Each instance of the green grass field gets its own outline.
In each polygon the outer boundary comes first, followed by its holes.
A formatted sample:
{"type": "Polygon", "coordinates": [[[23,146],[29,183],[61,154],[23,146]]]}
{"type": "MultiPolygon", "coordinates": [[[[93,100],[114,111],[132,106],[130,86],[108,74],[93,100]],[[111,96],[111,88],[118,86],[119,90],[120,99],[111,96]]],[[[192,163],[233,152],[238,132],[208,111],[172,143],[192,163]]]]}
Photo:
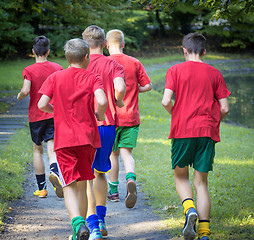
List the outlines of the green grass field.
{"type": "MultiPolygon", "coordinates": [[[[212,201],[211,220],[211,240],[223,239],[227,240],[246,239],[253,239],[254,233],[254,158],[253,152],[254,146],[254,130],[222,123],[221,128],[221,142],[216,145],[216,155],[214,167],[214,171],[209,174],[209,187],[212,201]]],[[[141,124],[137,147],[134,150],[134,157],[136,160],[136,165],[138,184],[141,184],[146,196],[147,204],[151,205],[155,212],[159,214],[164,223],[165,227],[173,237],[173,239],[178,239],[181,233],[184,222],[183,210],[175,189],[173,174],[171,169],[170,150],[171,143],[168,139],[170,124],[170,117],[161,105],[162,92],[152,90],[151,92],[140,95],[140,104],[141,124]]],[[[28,130],[27,128],[14,135],[9,145],[0,151],[0,163],[1,167],[0,174],[0,225],[3,226],[3,217],[7,210],[9,202],[22,195],[22,182],[24,179],[24,174],[26,167],[31,165],[32,157],[32,147],[28,130]]],[[[0,69],[1,78],[6,80],[0,83],[0,92],[3,93],[8,90],[19,91],[22,85],[22,71],[24,67],[34,62],[33,59],[2,63],[0,69]]],[[[171,61],[183,61],[182,56],[177,55],[172,58],[140,59],[143,63],[151,65],[171,61]]],[[[161,82],[165,75],[156,70],[149,73],[154,84],[161,82]]],[[[65,59],[48,59],[57,62],[66,68],[68,65],[65,59]]],[[[235,56],[228,57],[213,54],[210,59],[229,59],[235,56]]]]}

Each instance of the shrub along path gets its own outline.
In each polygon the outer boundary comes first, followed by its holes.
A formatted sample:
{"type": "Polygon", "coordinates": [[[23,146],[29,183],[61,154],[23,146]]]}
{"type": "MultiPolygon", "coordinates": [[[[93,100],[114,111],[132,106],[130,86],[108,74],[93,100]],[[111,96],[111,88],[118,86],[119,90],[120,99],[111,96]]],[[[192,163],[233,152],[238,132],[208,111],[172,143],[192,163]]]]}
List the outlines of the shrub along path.
{"type": "MultiPolygon", "coordinates": [[[[23,196],[11,205],[13,211],[7,215],[6,226],[4,232],[0,234],[0,239],[19,239],[28,240],[37,239],[44,240],[57,239],[67,239],[71,232],[70,220],[63,200],[56,197],[54,190],[48,180],[48,197],[44,199],[39,199],[32,194],[36,189],[36,183],[33,169],[27,172],[26,180],[24,184],[24,191],[23,196]]],[[[107,202],[108,213],[106,220],[109,233],[108,237],[103,239],[116,240],[165,240],[170,238],[169,234],[161,230],[162,224],[159,218],[152,213],[152,209],[145,202],[144,197],[138,185],[138,199],[134,209],[128,209],[125,207],[124,200],[126,194],[125,177],[123,166],[121,163],[120,174],[120,202],[116,203],[107,202]]],[[[19,102],[10,109],[9,113],[0,115],[0,132],[6,133],[1,135],[1,145],[8,140],[8,136],[14,132],[18,128],[24,126],[27,121],[27,114],[28,100],[19,102]]],[[[47,176],[49,172],[48,159],[45,153],[44,158],[47,176]]],[[[24,141],[30,141],[30,139],[24,139],[24,141]]]]}

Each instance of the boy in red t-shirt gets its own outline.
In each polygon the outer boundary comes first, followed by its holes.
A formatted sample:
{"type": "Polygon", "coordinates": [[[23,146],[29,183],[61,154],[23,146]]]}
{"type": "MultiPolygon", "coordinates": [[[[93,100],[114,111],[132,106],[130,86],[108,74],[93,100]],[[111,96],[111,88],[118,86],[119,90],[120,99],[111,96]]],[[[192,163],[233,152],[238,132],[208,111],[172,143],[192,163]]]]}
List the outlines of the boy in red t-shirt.
{"type": "Polygon", "coordinates": [[[198,240],[209,240],[210,230],[209,224],[210,212],[210,200],[207,183],[208,172],[212,171],[215,152],[215,143],[220,141],[219,134],[219,127],[220,123],[229,112],[229,108],[227,98],[230,94],[228,90],[222,75],[218,70],[202,61],[202,57],[206,54],[205,45],[206,38],[202,35],[197,33],[190,33],[183,38],[183,50],[186,62],[174,66],[169,69],[166,76],[166,81],[164,95],[162,100],[162,104],[167,111],[172,114],[171,127],[169,138],[172,138],[172,147],[171,151],[172,155],[172,168],[174,172],[176,188],[178,194],[182,202],[186,219],[183,231],[184,239],[189,240],[195,239],[196,236],[195,227],[197,216],[199,219],[198,240]],[[193,191],[189,179],[189,166],[193,166],[194,170],[194,178],[193,182],[197,197],[196,202],[196,208],[193,201],[193,191]],[[171,100],[175,92],[175,102],[173,107],[171,100]]]}
{"type": "Polygon", "coordinates": [[[127,187],[127,195],[125,201],[126,207],[133,208],[137,200],[136,187],[135,162],[132,155],[132,150],[136,145],[140,122],[138,101],[139,93],[150,91],[152,89],[152,85],[143,65],[136,59],[123,53],[124,43],[124,34],[119,30],[115,29],[108,32],[106,36],[108,50],[110,54],[109,58],[114,60],[121,64],[124,68],[125,73],[126,93],[124,99],[124,107],[122,108],[117,107],[118,127],[116,131],[116,137],[112,153],[110,158],[112,166],[112,168],[109,174],[109,184],[110,190],[108,194],[108,199],[113,202],[119,201],[118,185],[119,183],[118,179],[119,171],[119,156],[120,154],[125,167],[127,187]]]}
{"type": "Polygon", "coordinates": [[[17,97],[18,100],[21,100],[30,94],[29,115],[29,123],[32,140],[34,142],[33,147],[33,161],[38,188],[33,195],[43,198],[47,197],[45,169],[43,158],[43,148],[42,141],[47,142],[47,148],[50,166],[50,172],[49,179],[55,189],[57,196],[61,198],[63,197],[62,187],[59,180],[58,171],[55,154],[53,150],[54,146],[54,129],[53,114],[43,112],[36,107],[41,95],[37,93],[41,86],[48,76],[57,71],[64,69],[59,64],[47,61],[47,57],[49,54],[49,47],[50,43],[49,39],[44,36],[39,36],[34,39],[32,52],[35,56],[36,63],[26,67],[23,71],[23,80],[24,78],[23,86],[17,97]]]}
{"type": "MultiPolygon", "coordinates": [[[[66,59],[69,61],[69,68],[51,75],[42,86],[39,92],[43,94],[38,104],[39,108],[44,111],[54,113],[55,129],[55,149],[60,170],[60,179],[62,183],[66,207],[70,215],[73,231],[73,235],[68,239],[88,239],[89,235],[89,231],[85,224],[85,219],[87,212],[87,193],[86,195],[87,180],[92,180],[94,176],[92,169],[92,165],[96,149],[101,146],[99,134],[96,119],[101,121],[105,119],[105,113],[107,106],[107,101],[103,86],[101,77],[97,74],[92,73],[86,70],[89,63],[89,47],[82,39],[72,39],[67,42],[64,47],[66,59]],[[54,97],[54,107],[50,104],[50,100],[54,97]],[[94,104],[96,104],[96,109],[94,112],[94,104]]],[[[99,223],[96,228],[99,229],[99,223]]]]}
{"type": "MultiPolygon", "coordinates": [[[[115,138],[115,131],[117,123],[116,112],[116,106],[123,107],[123,98],[125,93],[124,72],[123,67],[119,64],[103,55],[103,49],[105,46],[105,35],[104,30],[97,26],[93,25],[86,28],[82,34],[84,41],[88,43],[90,47],[90,62],[87,70],[99,74],[102,78],[105,91],[108,101],[108,107],[105,114],[106,118],[104,121],[98,121],[97,123],[100,134],[102,148],[97,149],[95,159],[93,164],[93,168],[95,176],[94,185],[93,187],[96,201],[96,212],[92,211],[94,203],[88,198],[89,207],[88,208],[88,216],[87,221],[88,225],[92,225],[94,221],[99,221],[100,230],[102,235],[104,236],[108,235],[105,223],[107,191],[107,181],[104,174],[111,169],[111,163],[109,158],[111,153],[115,138]]],[[[98,239],[99,236],[94,235],[91,239],[98,239]]],[[[90,187],[87,189],[92,189],[92,182],[90,182],[90,187]]]]}

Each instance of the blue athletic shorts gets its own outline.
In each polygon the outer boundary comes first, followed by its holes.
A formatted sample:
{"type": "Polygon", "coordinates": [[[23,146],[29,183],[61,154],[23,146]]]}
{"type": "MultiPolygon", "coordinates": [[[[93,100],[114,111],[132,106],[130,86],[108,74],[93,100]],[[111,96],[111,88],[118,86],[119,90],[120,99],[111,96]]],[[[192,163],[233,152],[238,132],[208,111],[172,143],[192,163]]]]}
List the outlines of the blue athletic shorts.
{"type": "Polygon", "coordinates": [[[109,125],[111,126],[100,126],[98,127],[100,135],[101,143],[101,148],[97,148],[97,149],[94,161],[92,166],[93,170],[98,172],[100,173],[104,173],[108,172],[111,168],[110,156],[112,151],[112,148],[114,144],[116,132],[116,128],[117,127],[109,125]]]}
{"type": "Polygon", "coordinates": [[[30,131],[32,140],[36,145],[41,145],[42,140],[43,141],[46,142],[49,140],[54,139],[54,122],[53,118],[51,118],[49,119],[43,120],[35,122],[29,122],[30,131]]]}

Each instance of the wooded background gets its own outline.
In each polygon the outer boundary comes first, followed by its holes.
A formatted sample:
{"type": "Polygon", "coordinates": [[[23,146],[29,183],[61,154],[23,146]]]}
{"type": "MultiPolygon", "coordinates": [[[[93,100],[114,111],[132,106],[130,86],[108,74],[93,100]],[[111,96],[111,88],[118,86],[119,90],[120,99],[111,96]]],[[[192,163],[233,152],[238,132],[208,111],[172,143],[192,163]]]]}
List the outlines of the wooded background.
{"type": "Polygon", "coordinates": [[[63,46],[66,41],[72,38],[80,38],[84,29],[91,24],[95,24],[105,29],[106,32],[111,29],[117,28],[125,32],[126,51],[137,51],[150,41],[158,41],[159,45],[161,39],[168,40],[176,36],[181,37],[185,34],[195,31],[202,33],[210,39],[210,47],[222,51],[226,51],[253,50],[254,36],[254,5],[252,0],[223,0],[219,1],[211,0],[190,1],[182,0],[155,0],[151,1],[141,0],[85,0],[15,0],[11,1],[7,0],[1,0],[0,11],[0,58],[4,59],[18,56],[23,57],[31,52],[33,37],[40,35],[44,35],[51,39],[51,53],[57,56],[63,56],[63,46]]]}

